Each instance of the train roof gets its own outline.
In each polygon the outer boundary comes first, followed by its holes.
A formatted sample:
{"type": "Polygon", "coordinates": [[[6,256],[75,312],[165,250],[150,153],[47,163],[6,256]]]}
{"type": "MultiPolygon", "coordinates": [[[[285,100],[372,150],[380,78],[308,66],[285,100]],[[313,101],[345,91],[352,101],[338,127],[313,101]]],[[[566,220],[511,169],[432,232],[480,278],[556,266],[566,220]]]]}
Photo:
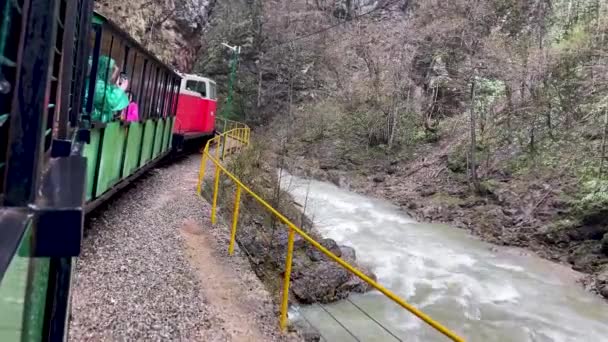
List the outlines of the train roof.
{"type": "Polygon", "coordinates": [[[107,26],[115,32],[122,38],[130,44],[143,52],[148,55],[150,59],[164,67],[176,76],[181,77],[183,76],[172,67],[163,62],[154,55],[151,51],[144,47],[136,40],[132,37],[113,21],[101,14],[95,11],[92,21],[94,23],[105,25],[107,26]]]}
{"type": "Polygon", "coordinates": [[[192,74],[179,73],[182,78],[185,79],[200,81],[206,81],[211,82],[215,84],[216,82],[213,80],[212,79],[201,76],[200,75],[192,74]]]}

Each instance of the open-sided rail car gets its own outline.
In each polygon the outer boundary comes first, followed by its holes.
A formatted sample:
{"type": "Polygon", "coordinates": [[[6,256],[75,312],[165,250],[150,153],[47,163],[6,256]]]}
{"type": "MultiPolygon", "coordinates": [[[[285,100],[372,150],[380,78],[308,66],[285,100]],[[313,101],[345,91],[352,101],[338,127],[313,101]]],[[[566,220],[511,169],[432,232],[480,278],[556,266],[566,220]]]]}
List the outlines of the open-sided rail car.
{"type": "Polygon", "coordinates": [[[172,135],[181,77],[169,67],[156,58],[116,25],[101,15],[95,14],[90,39],[92,52],[89,62],[85,111],[91,115],[90,141],[85,147],[85,155],[87,159],[87,173],[86,196],[88,211],[94,208],[155,164],[170,152],[172,135]],[[128,101],[129,107],[119,106],[120,110],[108,109],[121,101],[108,98],[124,96],[123,92],[130,95],[128,101]],[[137,116],[132,118],[128,117],[132,104],[137,108],[137,116]],[[111,77],[121,78],[122,89],[117,89],[116,80],[111,77]]]}
{"type": "Polygon", "coordinates": [[[87,36],[92,12],[93,0],[6,0],[0,2],[0,263],[0,341],[61,341],[65,335],[73,257],[79,255],[84,217],[84,189],[86,170],[86,159],[81,155],[87,133],[79,127],[81,98],[84,83],[87,48],[87,36]]]}
{"type": "Polygon", "coordinates": [[[0,225],[0,341],[63,341],[66,337],[70,285],[74,258],[80,254],[84,215],[159,161],[169,153],[181,78],[169,67],[161,62],[114,24],[102,16],[93,13],[93,0],[4,0],[0,4],[0,225]]]}

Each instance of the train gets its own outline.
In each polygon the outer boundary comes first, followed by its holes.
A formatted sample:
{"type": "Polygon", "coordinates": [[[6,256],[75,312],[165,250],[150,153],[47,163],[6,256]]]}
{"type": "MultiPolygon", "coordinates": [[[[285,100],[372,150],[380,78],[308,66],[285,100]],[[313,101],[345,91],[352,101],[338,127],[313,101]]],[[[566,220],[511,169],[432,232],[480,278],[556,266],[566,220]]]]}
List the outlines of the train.
{"type": "Polygon", "coordinates": [[[214,135],[217,103],[216,83],[208,78],[178,72],[157,58],[117,25],[94,10],[94,0],[5,0],[0,3],[0,313],[0,341],[64,341],[67,337],[71,285],[75,259],[81,251],[85,215],[151,168],[183,149],[187,143],[203,141],[214,135]]]}

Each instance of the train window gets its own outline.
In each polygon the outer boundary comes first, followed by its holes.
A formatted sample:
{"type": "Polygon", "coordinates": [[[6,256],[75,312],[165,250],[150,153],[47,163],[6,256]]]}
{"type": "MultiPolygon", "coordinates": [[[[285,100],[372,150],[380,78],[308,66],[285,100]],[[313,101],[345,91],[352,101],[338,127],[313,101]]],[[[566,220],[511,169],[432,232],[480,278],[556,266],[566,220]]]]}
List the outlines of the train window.
{"type": "Polygon", "coordinates": [[[50,83],[46,87],[50,95],[47,110],[47,125],[44,138],[44,150],[50,154],[50,149],[53,138],[58,136],[59,125],[57,112],[60,105],[60,96],[62,76],[63,52],[64,32],[64,28],[66,24],[67,6],[66,1],[60,1],[57,13],[55,17],[55,24],[56,28],[52,62],[51,77],[50,83]]]}
{"type": "Polygon", "coordinates": [[[198,82],[198,91],[202,96],[203,97],[207,97],[207,87],[206,82],[198,82]]]}
{"type": "Polygon", "coordinates": [[[173,79],[171,75],[167,73],[166,86],[165,84],[166,90],[165,102],[164,105],[163,116],[166,117],[170,116],[170,108],[173,96],[173,79]]]}
{"type": "Polygon", "coordinates": [[[210,96],[209,94],[210,99],[215,100],[217,99],[217,94],[216,83],[212,82],[209,82],[209,84],[210,96]]]}
{"type": "Polygon", "coordinates": [[[198,81],[192,80],[188,80],[186,83],[186,88],[187,90],[199,93],[202,97],[206,97],[207,95],[205,82],[198,81]]]}
{"type": "Polygon", "coordinates": [[[198,90],[198,85],[196,81],[192,80],[188,80],[186,83],[186,90],[194,92],[197,92],[198,90]]]}
{"type": "Polygon", "coordinates": [[[17,79],[18,54],[21,47],[19,42],[21,35],[23,16],[22,9],[25,1],[9,2],[2,2],[2,10],[1,27],[0,44],[5,48],[0,51],[0,56],[4,61],[0,65],[0,200],[2,200],[2,195],[5,186],[4,177],[6,171],[7,155],[7,150],[9,143],[9,130],[11,111],[12,111],[11,104],[17,79]]]}
{"type": "Polygon", "coordinates": [[[180,81],[172,77],[171,90],[171,100],[170,102],[168,112],[169,110],[169,116],[174,116],[175,114],[175,109],[177,98],[177,93],[179,90],[180,81]]]}
{"type": "Polygon", "coordinates": [[[160,66],[158,67],[157,68],[157,76],[156,80],[154,84],[153,103],[152,112],[154,117],[159,117],[160,111],[160,107],[162,92],[162,86],[163,72],[160,66]]]}
{"type": "Polygon", "coordinates": [[[145,107],[144,110],[144,114],[146,118],[150,117],[150,111],[153,93],[152,92],[153,88],[152,86],[155,80],[156,76],[156,70],[151,62],[148,59],[148,69],[145,74],[146,80],[142,101],[145,107]]]}
{"type": "Polygon", "coordinates": [[[84,100],[83,107],[86,115],[92,115],[94,107],[93,102],[94,95],[94,90],[96,82],[96,75],[94,67],[98,68],[99,56],[100,55],[101,43],[103,32],[100,25],[94,25],[92,30],[90,32],[90,41],[91,55],[86,62],[87,69],[85,87],[83,91],[83,96],[84,100]]]}
{"type": "Polygon", "coordinates": [[[166,105],[169,94],[167,85],[168,81],[168,74],[165,72],[163,72],[163,76],[161,84],[161,92],[159,98],[158,113],[159,117],[165,117],[166,110],[166,105]]]}
{"type": "Polygon", "coordinates": [[[129,78],[129,82],[128,89],[129,93],[132,94],[132,100],[137,101],[135,94],[137,94],[137,90],[139,89],[139,84],[141,81],[141,75],[143,63],[142,59],[139,55],[135,50],[131,50],[130,56],[131,55],[128,69],[127,73],[129,78]]]}
{"type": "Polygon", "coordinates": [[[172,115],[175,116],[176,114],[178,101],[179,99],[179,92],[181,84],[181,79],[176,79],[175,81],[174,90],[175,94],[173,103],[172,108],[172,115]]]}
{"type": "Polygon", "coordinates": [[[77,126],[83,106],[83,98],[82,94],[85,86],[84,78],[87,70],[88,61],[87,50],[87,35],[90,31],[87,24],[87,15],[88,1],[84,0],[79,0],[75,12],[75,31],[72,61],[72,65],[67,67],[71,69],[72,80],[69,86],[69,102],[67,110],[69,123],[72,128],[77,126]]]}
{"type": "Polygon", "coordinates": [[[172,115],[174,116],[176,115],[177,105],[179,97],[179,93],[181,85],[181,79],[175,79],[174,90],[174,99],[171,110],[172,111],[172,115]]]}
{"type": "Polygon", "coordinates": [[[149,63],[146,58],[142,56],[143,64],[143,68],[141,74],[142,75],[141,79],[141,83],[138,90],[138,96],[137,96],[139,104],[140,110],[140,120],[145,116],[145,110],[147,85],[149,81],[150,76],[149,67],[149,63]]]}
{"type": "Polygon", "coordinates": [[[110,31],[103,30],[101,42],[101,49],[99,53],[95,87],[95,91],[93,92],[94,102],[92,114],[93,121],[109,122],[113,120],[115,115],[114,110],[111,105],[114,102],[115,96],[119,94],[114,92],[116,82],[120,73],[120,68],[118,63],[121,63],[122,49],[120,39],[115,37],[110,31]]]}

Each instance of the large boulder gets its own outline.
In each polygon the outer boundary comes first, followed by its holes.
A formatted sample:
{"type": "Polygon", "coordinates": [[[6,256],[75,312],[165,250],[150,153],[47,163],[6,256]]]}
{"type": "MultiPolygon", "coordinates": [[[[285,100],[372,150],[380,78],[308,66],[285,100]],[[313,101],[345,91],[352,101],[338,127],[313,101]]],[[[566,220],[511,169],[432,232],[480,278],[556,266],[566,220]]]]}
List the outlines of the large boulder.
{"type": "Polygon", "coordinates": [[[586,241],[573,248],[569,251],[568,260],[573,266],[575,270],[588,273],[592,273],[598,266],[602,264],[603,260],[602,256],[599,252],[599,241],[586,241]]]}
{"type": "MultiPolygon", "coordinates": [[[[352,292],[363,293],[368,291],[372,288],[366,283],[311,246],[299,243],[295,247],[292,277],[292,292],[299,301],[306,304],[317,302],[326,303],[345,298],[352,292]]],[[[357,263],[355,249],[345,246],[338,246],[333,239],[322,239],[320,243],[336,255],[374,280],[377,280],[371,269],[357,263]]]]}
{"type": "MultiPolygon", "coordinates": [[[[364,292],[369,290],[369,286],[298,236],[294,242],[294,250],[291,277],[291,290],[296,299],[302,303],[307,304],[318,302],[327,303],[348,297],[351,292],[364,292]]],[[[276,227],[272,237],[267,235],[268,231],[265,232],[263,220],[258,220],[254,227],[247,227],[240,230],[239,244],[245,250],[255,271],[264,278],[274,283],[276,279],[275,275],[282,278],[284,275],[288,237],[287,230],[282,227],[276,227]]],[[[354,249],[340,246],[333,239],[318,239],[319,243],[331,252],[362,271],[371,278],[376,279],[370,269],[357,264],[354,249]]]]}
{"type": "Polygon", "coordinates": [[[604,285],[600,287],[599,292],[601,295],[607,299],[608,299],[608,285],[604,285]]]}
{"type": "MultiPolygon", "coordinates": [[[[322,239],[320,242],[321,245],[340,258],[343,255],[341,249],[336,242],[332,239],[322,239]]],[[[308,248],[307,253],[308,257],[313,261],[329,260],[330,259],[321,252],[315,248],[308,248]]]]}
{"type": "Polygon", "coordinates": [[[292,275],[292,292],[300,303],[308,304],[318,302],[323,303],[327,303],[342,299],[347,297],[349,293],[348,289],[341,286],[350,280],[351,276],[346,270],[338,265],[334,262],[324,261],[319,261],[306,264],[294,263],[294,272],[292,275]],[[305,270],[300,268],[305,266],[305,270]]]}

